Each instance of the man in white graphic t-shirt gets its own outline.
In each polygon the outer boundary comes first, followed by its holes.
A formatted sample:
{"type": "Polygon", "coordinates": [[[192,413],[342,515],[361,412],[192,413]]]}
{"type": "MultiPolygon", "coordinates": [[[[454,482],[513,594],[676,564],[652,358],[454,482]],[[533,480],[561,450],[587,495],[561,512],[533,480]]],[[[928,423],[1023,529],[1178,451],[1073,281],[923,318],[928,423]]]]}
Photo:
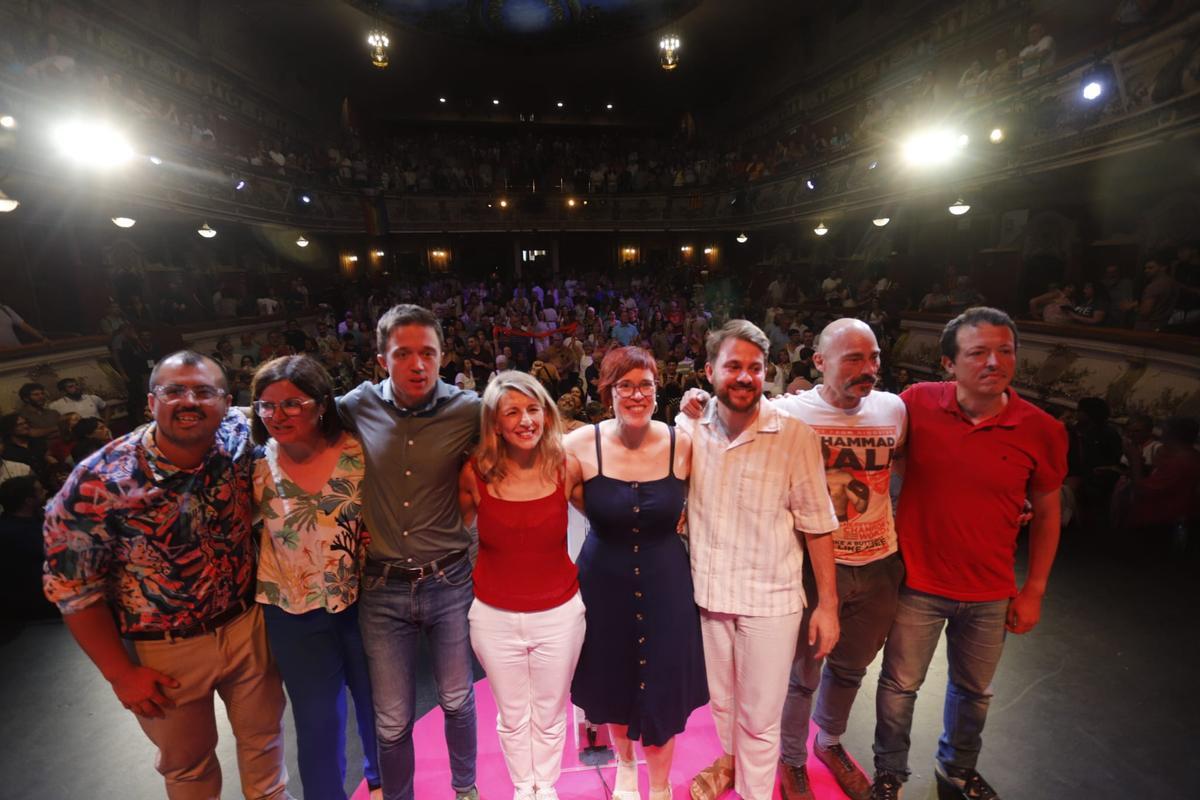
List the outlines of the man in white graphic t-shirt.
{"type": "MultiPolygon", "coordinates": [[[[785,800],[812,800],[806,765],[808,725],[814,692],[817,696],[814,717],[818,727],[814,753],[830,770],[848,797],[865,800],[871,796],[870,780],[852,761],[839,741],[846,729],[850,711],[866,669],[882,647],[894,616],[904,568],[898,553],[889,489],[892,460],[903,443],[906,425],[905,404],[894,394],[874,391],[880,365],[880,351],[873,331],[861,320],[844,317],[824,328],[814,362],[824,381],[813,389],[775,399],[771,406],[810,425],[821,440],[827,481],[841,527],[833,533],[841,638],[824,662],[807,643],[807,609],[801,627],[781,724],[781,794],[785,800]]],[[[804,592],[815,608],[816,587],[810,572],[804,572],[804,592]]],[[[693,389],[683,404],[686,413],[692,395],[703,402],[705,395],[693,389]]]]}

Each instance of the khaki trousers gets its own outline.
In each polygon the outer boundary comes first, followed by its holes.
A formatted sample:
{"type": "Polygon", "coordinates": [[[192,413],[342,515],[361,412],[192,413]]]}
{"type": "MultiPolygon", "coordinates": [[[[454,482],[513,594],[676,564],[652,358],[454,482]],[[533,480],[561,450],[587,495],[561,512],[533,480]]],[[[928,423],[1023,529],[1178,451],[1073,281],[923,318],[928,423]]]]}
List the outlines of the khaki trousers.
{"type": "Polygon", "coordinates": [[[224,702],[235,739],[242,790],[248,800],[279,800],[287,798],[282,726],[285,701],[280,677],[269,650],[261,609],[256,603],[250,610],[211,633],[174,641],[126,641],[126,647],[134,661],[174,677],[182,685],[164,691],[177,707],[165,710],[164,718],[137,717],[140,726],[158,749],[156,768],[163,775],[169,800],[220,800],[223,776],[215,752],[218,737],[213,696],[217,692],[224,702]]]}

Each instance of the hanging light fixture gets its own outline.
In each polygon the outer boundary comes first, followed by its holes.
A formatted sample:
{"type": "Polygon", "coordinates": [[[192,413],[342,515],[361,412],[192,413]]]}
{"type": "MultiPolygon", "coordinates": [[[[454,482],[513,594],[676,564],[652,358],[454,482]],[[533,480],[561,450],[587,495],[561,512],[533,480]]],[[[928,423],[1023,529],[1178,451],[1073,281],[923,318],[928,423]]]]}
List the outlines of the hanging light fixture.
{"type": "Polygon", "coordinates": [[[956,216],[960,216],[965,214],[970,210],[971,206],[965,202],[961,195],[955,202],[948,207],[949,213],[956,216]]]}
{"type": "Polygon", "coordinates": [[[300,235],[295,242],[296,245],[301,248],[305,248],[311,243],[302,235],[300,235]]]}
{"type": "Polygon", "coordinates": [[[210,225],[206,222],[196,231],[202,238],[209,239],[213,238],[217,235],[217,231],[209,226],[210,225]]]}
{"type": "Polygon", "coordinates": [[[884,227],[889,224],[891,218],[886,216],[880,215],[882,216],[875,217],[872,221],[873,225],[880,228],[884,227]]]}
{"type": "Polygon", "coordinates": [[[829,230],[822,220],[812,231],[818,236],[823,236],[827,234],[829,230]]]}
{"type": "Polygon", "coordinates": [[[736,240],[739,244],[743,244],[748,241],[748,237],[745,232],[741,232],[736,238],[736,240]]]}
{"type": "Polygon", "coordinates": [[[20,202],[7,196],[1,189],[0,191],[0,213],[8,213],[14,211],[20,204],[20,202]]]}
{"type": "Polygon", "coordinates": [[[660,65],[666,71],[670,71],[676,69],[679,63],[679,51],[681,47],[681,40],[676,34],[667,34],[659,41],[660,59],[660,65]]]}
{"type": "Polygon", "coordinates": [[[388,47],[391,45],[389,38],[383,30],[379,29],[374,29],[369,32],[367,40],[371,48],[370,55],[372,65],[380,69],[388,68],[389,63],[388,47]]]}
{"type": "Polygon", "coordinates": [[[133,218],[122,216],[116,216],[111,218],[112,223],[120,228],[127,229],[132,227],[136,224],[136,220],[133,218]]]}

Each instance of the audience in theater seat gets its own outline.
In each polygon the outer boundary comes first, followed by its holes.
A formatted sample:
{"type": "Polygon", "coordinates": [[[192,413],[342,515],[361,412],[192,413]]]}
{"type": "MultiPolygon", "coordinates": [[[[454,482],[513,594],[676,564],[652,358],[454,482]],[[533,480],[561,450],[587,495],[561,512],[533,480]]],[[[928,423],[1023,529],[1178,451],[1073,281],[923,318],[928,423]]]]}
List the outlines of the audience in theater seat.
{"type": "Polygon", "coordinates": [[[1169,267],[1172,259],[1170,253],[1164,251],[1155,254],[1145,262],[1144,271],[1147,281],[1144,287],[1136,309],[1135,329],[1140,330],[1155,331],[1164,329],[1170,320],[1179,296],[1179,285],[1169,272],[1169,267]]]}
{"type": "Polygon", "coordinates": [[[1020,52],[1018,57],[1020,77],[1022,80],[1031,78],[1046,72],[1054,65],[1056,54],[1055,41],[1046,31],[1043,24],[1034,22],[1028,30],[1028,44],[1020,52]]]}
{"type": "Polygon", "coordinates": [[[1197,449],[1198,425],[1196,418],[1173,417],[1164,422],[1162,444],[1155,454],[1153,468],[1148,468],[1144,461],[1144,448],[1127,439],[1124,456],[1128,460],[1132,497],[1129,516],[1124,522],[1127,528],[1144,528],[1181,525],[1194,527],[1200,520],[1200,453],[1197,449]]]}

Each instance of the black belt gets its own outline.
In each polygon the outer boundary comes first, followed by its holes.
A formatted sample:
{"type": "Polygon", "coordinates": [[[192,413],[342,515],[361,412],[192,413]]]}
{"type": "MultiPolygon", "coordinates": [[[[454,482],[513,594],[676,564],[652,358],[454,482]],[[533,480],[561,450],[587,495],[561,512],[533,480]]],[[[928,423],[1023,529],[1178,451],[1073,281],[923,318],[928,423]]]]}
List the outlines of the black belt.
{"type": "Polygon", "coordinates": [[[467,549],[451,553],[443,557],[418,566],[408,566],[395,563],[367,558],[363,568],[363,575],[373,577],[382,577],[386,583],[389,576],[407,582],[414,582],[433,575],[463,559],[467,554],[467,549]]]}
{"type": "Polygon", "coordinates": [[[122,638],[135,641],[147,641],[185,639],[212,632],[241,615],[256,603],[251,599],[241,599],[223,611],[206,620],[184,628],[171,630],[154,630],[126,632],[122,634],[122,638]]]}

